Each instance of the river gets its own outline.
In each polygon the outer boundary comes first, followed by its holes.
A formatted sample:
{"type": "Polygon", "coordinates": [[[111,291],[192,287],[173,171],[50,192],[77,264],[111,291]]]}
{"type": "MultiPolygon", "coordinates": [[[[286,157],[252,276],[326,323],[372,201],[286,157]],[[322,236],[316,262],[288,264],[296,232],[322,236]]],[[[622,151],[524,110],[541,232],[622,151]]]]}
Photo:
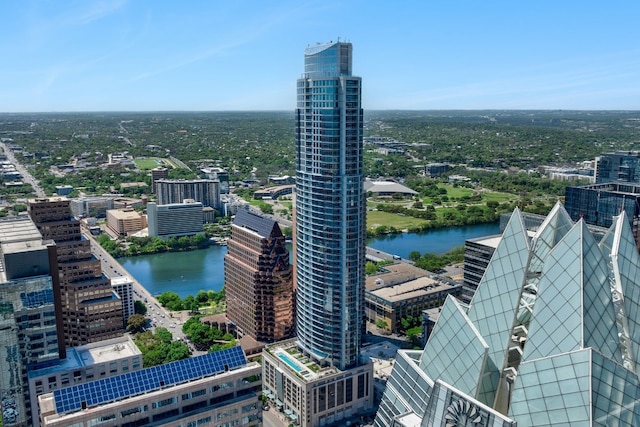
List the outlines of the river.
{"type": "MultiPolygon", "coordinates": [[[[224,282],[224,256],[227,250],[226,246],[214,245],[206,249],[184,252],[163,253],[119,258],[121,265],[132,275],[154,296],[167,291],[177,292],[183,298],[190,294],[195,296],[199,290],[220,290],[224,282]]],[[[415,251],[442,254],[458,246],[464,245],[465,240],[499,233],[499,223],[494,224],[483,224],[434,230],[421,233],[405,233],[378,237],[367,241],[368,246],[381,251],[407,258],[410,252],[415,251]]]]}

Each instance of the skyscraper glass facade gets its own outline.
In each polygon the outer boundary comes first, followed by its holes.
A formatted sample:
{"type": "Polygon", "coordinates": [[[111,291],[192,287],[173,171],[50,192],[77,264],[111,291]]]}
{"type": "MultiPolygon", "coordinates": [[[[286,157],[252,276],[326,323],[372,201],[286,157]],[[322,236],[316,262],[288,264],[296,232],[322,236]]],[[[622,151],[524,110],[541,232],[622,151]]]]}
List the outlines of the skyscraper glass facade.
{"type": "Polygon", "coordinates": [[[344,369],[357,364],[363,324],[365,238],[365,203],[363,189],[363,112],[361,106],[361,79],[351,75],[351,59],[352,47],[350,43],[333,42],[307,48],[305,52],[305,74],[297,83],[296,136],[297,147],[296,166],[296,226],[297,334],[299,347],[320,363],[344,369]]]}
{"type": "Polygon", "coordinates": [[[639,336],[640,314],[640,258],[624,211],[618,216],[605,234],[597,237],[588,230],[583,219],[574,224],[562,205],[557,204],[533,236],[529,236],[519,210],[513,213],[469,306],[449,297],[423,351],[419,352],[400,351],[394,370],[388,382],[375,422],[376,427],[406,425],[439,426],[518,426],[599,425],[640,426],[639,336]]]}

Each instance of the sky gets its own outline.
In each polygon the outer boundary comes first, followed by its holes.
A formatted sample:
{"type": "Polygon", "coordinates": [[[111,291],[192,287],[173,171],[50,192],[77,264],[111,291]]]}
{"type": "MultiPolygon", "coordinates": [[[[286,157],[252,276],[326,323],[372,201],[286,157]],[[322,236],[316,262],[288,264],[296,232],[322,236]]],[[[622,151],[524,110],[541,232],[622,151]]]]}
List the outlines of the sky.
{"type": "Polygon", "coordinates": [[[363,78],[363,108],[367,110],[516,109],[640,110],[640,2],[633,0],[618,1],[570,0],[403,0],[276,0],[4,0],[0,2],[0,112],[295,110],[295,82],[303,73],[305,47],[321,42],[346,41],[353,43],[353,74],[363,78]]]}

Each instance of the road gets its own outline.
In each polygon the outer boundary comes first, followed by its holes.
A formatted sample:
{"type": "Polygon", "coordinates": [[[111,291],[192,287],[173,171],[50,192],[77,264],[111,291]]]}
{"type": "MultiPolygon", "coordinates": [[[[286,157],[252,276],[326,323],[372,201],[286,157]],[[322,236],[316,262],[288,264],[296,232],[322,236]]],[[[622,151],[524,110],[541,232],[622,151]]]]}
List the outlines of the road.
{"type": "Polygon", "coordinates": [[[25,166],[24,166],[17,160],[13,151],[8,148],[4,142],[0,142],[0,146],[4,152],[6,156],[8,161],[12,163],[16,168],[17,171],[21,174],[23,178],[23,182],[31,185],[37,197],[41,198],[46,197],[45,193],[39,185],[37,180],[30,174],[25,166]]]}
{"type": "Polygon", "coordinates": [[[134,299],[144,302],[148,309],[146,316],[152,321],[152,329],[159,326],[167,328],[173,335],[174,339],[179,340],[186,339],[182,330],[182,319],[173,316],[171,311],[167,310],[158,302],[156,298],[152,295],[130,274],[120,265],[118,261],[102,248],[93,235],[83,230],[83,234],[91,243],[91,250],[94,256],[101,261],[102,272],[110,279],[124,276],[130,278],[133,283],[134,299]]]}

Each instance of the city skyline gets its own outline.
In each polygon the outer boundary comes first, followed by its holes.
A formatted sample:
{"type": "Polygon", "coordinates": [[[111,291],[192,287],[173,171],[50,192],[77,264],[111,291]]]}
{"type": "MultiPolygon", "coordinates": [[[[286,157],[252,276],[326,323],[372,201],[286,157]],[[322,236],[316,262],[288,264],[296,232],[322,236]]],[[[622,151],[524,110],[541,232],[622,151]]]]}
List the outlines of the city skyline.
{"type": "Polygon", "coordinates": [[[0,48],[6,65],[0,72],[5,87],[0,95],[0,112],[294,110],[293,81],[300,76],[301,62],[297,52],[314,43],[340,39],[356,44],[359,59],[353,73],[362,76],[367,84],[362,106],[367,110],[402,109],[640,109],[640,50],[635,43],[640,33],[634,21],[640,6],[628,1],[619,7],[570,1],[558,4],[547,1],[531,4],[500,1],[489,4],[433,4],[410,1],[399,7],[390,3],[338,2],[282,2],[272,6],[253,1],[233,3],[190,2],[188,9],[180,4],[155,4],[116,0],[99,2],[30,3],[3,3],[0,7],[0,18],[6,37],[0,48]]]}

